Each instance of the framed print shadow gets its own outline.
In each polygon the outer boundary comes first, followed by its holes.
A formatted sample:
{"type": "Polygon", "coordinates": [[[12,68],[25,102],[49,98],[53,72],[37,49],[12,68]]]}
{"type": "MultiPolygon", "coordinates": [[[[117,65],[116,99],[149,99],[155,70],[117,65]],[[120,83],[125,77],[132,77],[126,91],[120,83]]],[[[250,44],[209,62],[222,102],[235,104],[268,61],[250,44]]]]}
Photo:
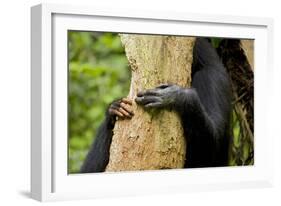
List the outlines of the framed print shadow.
{"type": "Polygon", "coordinates": [[[32,50],[31,71],[32,115],[31,142],[31,193],[33,198],[42,201],[89,198],[158,193],[213,190],[273,186],[272,166],[272,135],[269,130],[269,118],[267,111],[271,104],[268,97],[272,75],[272,20],[267,18],[216,16],[191,14],[117,10],[48,4],[31,7],[31,46],[32,50]]]}

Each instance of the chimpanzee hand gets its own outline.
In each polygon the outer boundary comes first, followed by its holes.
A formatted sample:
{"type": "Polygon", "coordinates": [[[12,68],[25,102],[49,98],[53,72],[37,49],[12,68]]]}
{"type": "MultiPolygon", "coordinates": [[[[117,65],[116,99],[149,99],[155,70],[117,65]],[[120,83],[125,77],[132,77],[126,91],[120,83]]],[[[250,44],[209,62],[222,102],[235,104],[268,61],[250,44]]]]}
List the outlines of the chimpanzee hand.
{"type": "Polygon", "coordinates": [[[119,99],[111,103],[111,104],[108,109],[108,113],[111,118],[115,119],[115,117],[123,118],[127,118],[131,119],[134,114],[131,107],[133,101],[127,98],[121,98],[123,99],[119,99]]]}
{"type": "Polygon", "coordinates": [[[148,90],[141,92],[137,93],[137,97],[135,100],[139,105],[143,105],[146,108],[173,108],[177,100],[177,99],[180,95],[182,88],[176,85],[167,84],[163,84],[153,89],[148,90]]]}

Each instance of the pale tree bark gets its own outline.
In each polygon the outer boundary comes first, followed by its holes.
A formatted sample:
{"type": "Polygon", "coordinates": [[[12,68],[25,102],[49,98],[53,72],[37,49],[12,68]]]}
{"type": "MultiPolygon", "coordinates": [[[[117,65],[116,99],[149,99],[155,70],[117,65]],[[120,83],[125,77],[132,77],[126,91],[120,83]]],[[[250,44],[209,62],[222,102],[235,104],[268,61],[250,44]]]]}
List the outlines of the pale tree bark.
{"type": "MultiPolygon", "coordinates": [[[[110,150],[110,159],[106,171],[119,171],[148,170],[168,168],[181,168],[184,166],[186,145],[184,137],[183,130],[178,114],[172,111],[162,110],[157,110],[147,111],[133,101],[133,109],[135,114],[133,118],[129,120],[118,120],[115,125],[113,137],[110,150]]],[[[186,37],[122,34],[121,39],[125,49],[132,71],[132,75],[130,91],[128,97],[135,100],[137,92],[153,88],[163,83],[173,83],[185,87],[190,86],[191,76],[192,54],[195,38],[191,37],[186,37]]]]}
{"type": "Polygon", "coordinates": [[[254,40],[241,40],[241,44],[246,56],[247,56],[247,58],[252,69],[253,71],[254,69],[254,40]]]}

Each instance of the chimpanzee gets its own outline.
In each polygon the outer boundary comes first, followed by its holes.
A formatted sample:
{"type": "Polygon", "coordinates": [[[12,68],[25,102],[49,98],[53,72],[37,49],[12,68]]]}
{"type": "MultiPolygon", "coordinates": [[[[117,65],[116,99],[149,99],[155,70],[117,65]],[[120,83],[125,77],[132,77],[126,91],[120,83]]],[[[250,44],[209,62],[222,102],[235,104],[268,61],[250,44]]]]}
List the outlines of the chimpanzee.
{"type": "MultiPolygon", "coordinates": [[[[161,109],[171,109],[177,112],[180,116],[187,143],[186,162],[184,166],[190,168],[207,167],[226,166],[228,158],[228,151],[231,134],[230,122],[231,118],[231,103],[232,97],[230,81],[228,74],[223,64],[216,51],[208,38],[197,38],[195,44],[193,51],[192,78],[192,83],[190,88],[183,88],[174,84],[163,84],[155,88],[138,93],[135,99],[136,103],[144,107],[144,109],[156,108],[161,109]]],[[[81,169],[81,173],[101,172],[105,170],[109,160],[109,151],[111,143],[116,116],[123,118],[130,118],[134,115],[131,109],[132,100],[126,98],[122,98],[113,102],[106,111],[106,116],[104,121],[98,130],[96,139],[81,169]]]]}

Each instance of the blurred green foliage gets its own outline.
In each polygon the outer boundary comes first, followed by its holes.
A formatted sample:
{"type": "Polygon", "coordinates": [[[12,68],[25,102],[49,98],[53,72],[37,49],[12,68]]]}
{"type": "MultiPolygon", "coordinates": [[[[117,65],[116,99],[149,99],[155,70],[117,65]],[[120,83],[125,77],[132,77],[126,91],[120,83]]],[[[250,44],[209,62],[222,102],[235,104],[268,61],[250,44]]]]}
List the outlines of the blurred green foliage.
{"type": "Polygon", "coordinates": [[[68,165],[69,173],[74,173],[78,172],[91,144],[96,134],[97,129],[103,120],[106,109],[110,102],[116,99],[127,95],[129,90],[130,76],[130,72],[128,68],[128,63],[122,46],[118,34],[110,33],[69,31],[68,36],[69,80],[69,92],[68,99],[69,104],[68,121],[69,143],[69,159],[68,165]]]}

